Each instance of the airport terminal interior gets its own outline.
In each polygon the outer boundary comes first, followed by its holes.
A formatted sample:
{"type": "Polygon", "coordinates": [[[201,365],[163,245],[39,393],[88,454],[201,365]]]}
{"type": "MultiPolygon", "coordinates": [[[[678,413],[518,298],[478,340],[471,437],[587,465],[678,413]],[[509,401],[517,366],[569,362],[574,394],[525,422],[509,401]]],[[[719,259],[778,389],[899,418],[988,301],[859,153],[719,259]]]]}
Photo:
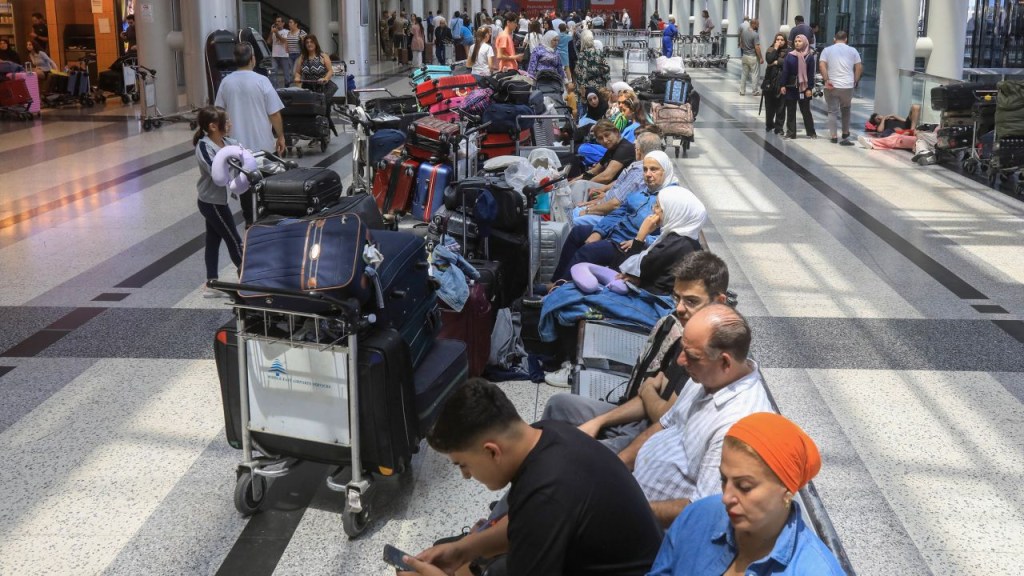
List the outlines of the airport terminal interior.
{"type": "MultiPolygon", "coordinates": [[[[141,104],[112,97],[103,103],[44,108],[34,120],[0,119],[0,481],[0,575],[248,574],[303,575],[394,574],[380,558],[384,543],[415,553],[485,517],[493,494],[423,442],[409,473],[378,480],[370,523],[358,539],[347,538],[342,523],[343,495],[326,487],[329,465],[308,462],[272,482],[262,511],[245,518],[232,504],[240,452],[228,445],[213,347],[214,332],[233,317],[226,299],[204,297],[204,220],[196,208],[197,162],[187,121],[144,130],[141,104]]],[[[781,413],[803,427],[819,446],[823,465],[813,484],[853,572],[862,575],[1018,573],[1024,535],[1024,199],[1009,183],[994,188],[983,175],[966,173],[959,159],[924,166],[912,161],[914,151],[838,146],[829,141],[823,99],[811,103],[819,139],[787,139],[765,130],[761,98],[738,94],[740,68],[734,42],[728,65],[687,69],[702,98],[687,156],[672,158],[677,176],[707,207],[707,247],[727,262],[740,311],[753,329],[752,351],[781,413]]],[[[921,102],[931,118],[925,68],[884,78],[886,10],[906,0],[793,2],[834,27],[837,21],[875,22],[851,43],[872,56],[871,68],[852,99],[853,138],[860,136],[870,113],[921,102]]],[[[975,29],[993,31],[1018,9],[1015,1],[951,1],[964,9],[960,36],[963,69],[1014,67],[1009,42],[1000,63],[981,62],[995,52],[973,36],[975,29]]],[[[410,95],[409,67],[380,56],[373,31],[355,85],[410,95]]],[[[339,135],[295,160],[301,165],[332,168],[348,183],[352,177],[353,128],[338,118],[339,135]]],[[[539,418],[549,397],[566,390],[524,379],[497,383],[528,422],[539,418]]],[[[220,279],[236,281],[235,269],[222,246],[220,279]]],[[[117,2],[117,15],[129,4],[137,15],[161,2],[117,2]]],[[[622,57],[609,56],[613,79],[622,74],[622,57]]],[[[177,88],[183,108],[190,104],[184,80],[177,88]]],[[[743,11],[758,17],[759,2],[745,1],[743,11]]]]}

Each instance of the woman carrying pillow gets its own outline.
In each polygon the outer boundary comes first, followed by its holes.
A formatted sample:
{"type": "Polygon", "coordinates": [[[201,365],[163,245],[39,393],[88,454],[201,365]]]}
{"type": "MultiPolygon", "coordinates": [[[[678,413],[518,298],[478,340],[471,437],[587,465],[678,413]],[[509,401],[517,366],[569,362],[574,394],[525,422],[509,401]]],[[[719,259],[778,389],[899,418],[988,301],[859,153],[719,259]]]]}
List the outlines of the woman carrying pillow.
{"type": "Polygon", "coordinates": [[[741,419],[727,431],[723,444],[720,467],[723,495],[705,497],[687,506],[671,526],[648,576],[679,576],[713,574],[733,575],[754,574],[828,576],[845,574],[834,555],[803,520],[799,504],[793,500],[796,493],[816,475],[821,465],[820,455],[812,439],[794,423],[775,413],[755,413],[741,419]]]}

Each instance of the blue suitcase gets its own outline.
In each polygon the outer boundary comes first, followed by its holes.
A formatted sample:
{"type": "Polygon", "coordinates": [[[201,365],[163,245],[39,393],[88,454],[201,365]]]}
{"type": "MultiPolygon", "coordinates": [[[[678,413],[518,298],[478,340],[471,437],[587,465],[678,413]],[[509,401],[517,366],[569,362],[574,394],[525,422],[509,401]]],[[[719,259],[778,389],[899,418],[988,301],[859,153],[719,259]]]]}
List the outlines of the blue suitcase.
{"type": "MultiPolygon", "coordinates": [[[[363,248],[371,239],[369,228],[359,216],[352,214],[336,214],[322,217],[299,220],[285,220],[273,223],[255,224],[246,231],[240,283],[258,287],[322,293],[341,300],[353,298],[364,304],[373,293],[371,280],[364,274],[363,248]]],[[[289,311],[323,312],[329,309],[329,305],[286,297],[268,295],[257,290],[239,291],[240,296],[247,302],[289,311]]]]}
{"type": "Polygon", "coordinates": [[[385,259],[376,270],[381,289],[384,306],[376,312],[378,327],[397,329],[409,346],[413,366],[418,366],[432,346],[440,327],[440,313],[436,297],[434,282],[430,277],[425,240],[414,233],[397,231],[374,231],[374,241],[385,259]]]}
{"type": "Polygon", "coordinates": [[[668,104],[675,104],[680,105],[686,102],[689,95],[690,84],[687,80],[681,79],[671,79],[667,81],[664,96],[664,102],[668,104]]]}
{"type": "Polygon", "coordinates": [[[412,210],[413,217],[424,222],[430,222],[435,213],[443,204],[445,190],[451,181],[452,171],[451,167],[446,164],[436,164],[428,162],[422,162],[417,175],[416,190],[413,201],[412,210]]]}
{"type": "Polygon", "coordinates": [[[425,65],[415,69],[410,74],[411,81],[415,84],[419,84],[428,80],[433,80],[446,77],[453,75],[453,70],[452,66],[446,65],[425,65]]]}
{"type": "Polygon", "coordinates": [[[414,372],[413,381],[415,393],[415,403],[420,435],[424,437],[433,425],[446,399],[468,379],[468,363],[465,343],[455,340],[439,339],[424,361],[414,372]]]}

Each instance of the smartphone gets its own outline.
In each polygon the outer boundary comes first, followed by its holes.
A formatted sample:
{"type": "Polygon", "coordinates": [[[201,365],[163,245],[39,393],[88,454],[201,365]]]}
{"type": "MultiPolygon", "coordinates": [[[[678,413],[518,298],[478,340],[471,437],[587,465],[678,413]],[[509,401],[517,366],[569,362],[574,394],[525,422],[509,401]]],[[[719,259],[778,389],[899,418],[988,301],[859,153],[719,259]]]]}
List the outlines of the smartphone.
{"type": "Polygon", "coordinates": [[[383,560],[400,571],[414,571],[414,569],[402,560],[404,556],[412,556],[404,552],[389,544],[385,544],[383,551],[383,560]]]}

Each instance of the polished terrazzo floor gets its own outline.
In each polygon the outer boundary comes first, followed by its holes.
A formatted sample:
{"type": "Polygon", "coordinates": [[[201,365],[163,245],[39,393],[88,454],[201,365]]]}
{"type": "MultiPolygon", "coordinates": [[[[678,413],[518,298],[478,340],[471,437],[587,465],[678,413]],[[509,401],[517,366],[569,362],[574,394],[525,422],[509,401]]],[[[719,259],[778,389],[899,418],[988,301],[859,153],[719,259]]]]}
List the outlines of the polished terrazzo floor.
{"type": "MultiPolygon", "coordinates": [[[[41,123],[0,122],[0,391],[0,487],[0,574],[389,574],[379,557],[384,542],[414,552],[478,519],[493,496],[428,449],[416,456],[412,482],[381,484],[376,520],[362,539],[349,542],[342,533],[339,498],[322,484],[326,468],[309,464],[274,484],[272,510],[243,520],[231,504],[238,453],[226,445],[211,344],[213,331],[230,316],[221,301],[201,298],[203,222],[195,207],[196,168],[187,127],[181,124],[141,133],[134,109],[112,101],[102,108],[49,111],[41,123]]],[[[825,458],[817,487],[858,574],[1004,574],[1016,572],[1024,542],[1024,203],[940,167],[917,168],[906,153],[840,148],[823,139],[786,141],[764,133],[756,99],[737,95],[735,75],[713,69],[692,71],[703,98],[695,145],[676,171],[710,209],[709,244],[728,261],[741,307],[754,328],[756,354],[782,411],[805,427],[818,442],[825,458]]],[[[553,389],[526,382],[502,383],[526,418],[536,418],[553,389]]],[[[351,134],[341,134],[325,153],[307,155],[300,164],[329,166],[350,175],[351,134]]],[[[406,92],[409,85],[386,63],[361,83],[406,92]]],[[[872,103],[857,99],[854,116],[862,123],[872,103]]]]}

